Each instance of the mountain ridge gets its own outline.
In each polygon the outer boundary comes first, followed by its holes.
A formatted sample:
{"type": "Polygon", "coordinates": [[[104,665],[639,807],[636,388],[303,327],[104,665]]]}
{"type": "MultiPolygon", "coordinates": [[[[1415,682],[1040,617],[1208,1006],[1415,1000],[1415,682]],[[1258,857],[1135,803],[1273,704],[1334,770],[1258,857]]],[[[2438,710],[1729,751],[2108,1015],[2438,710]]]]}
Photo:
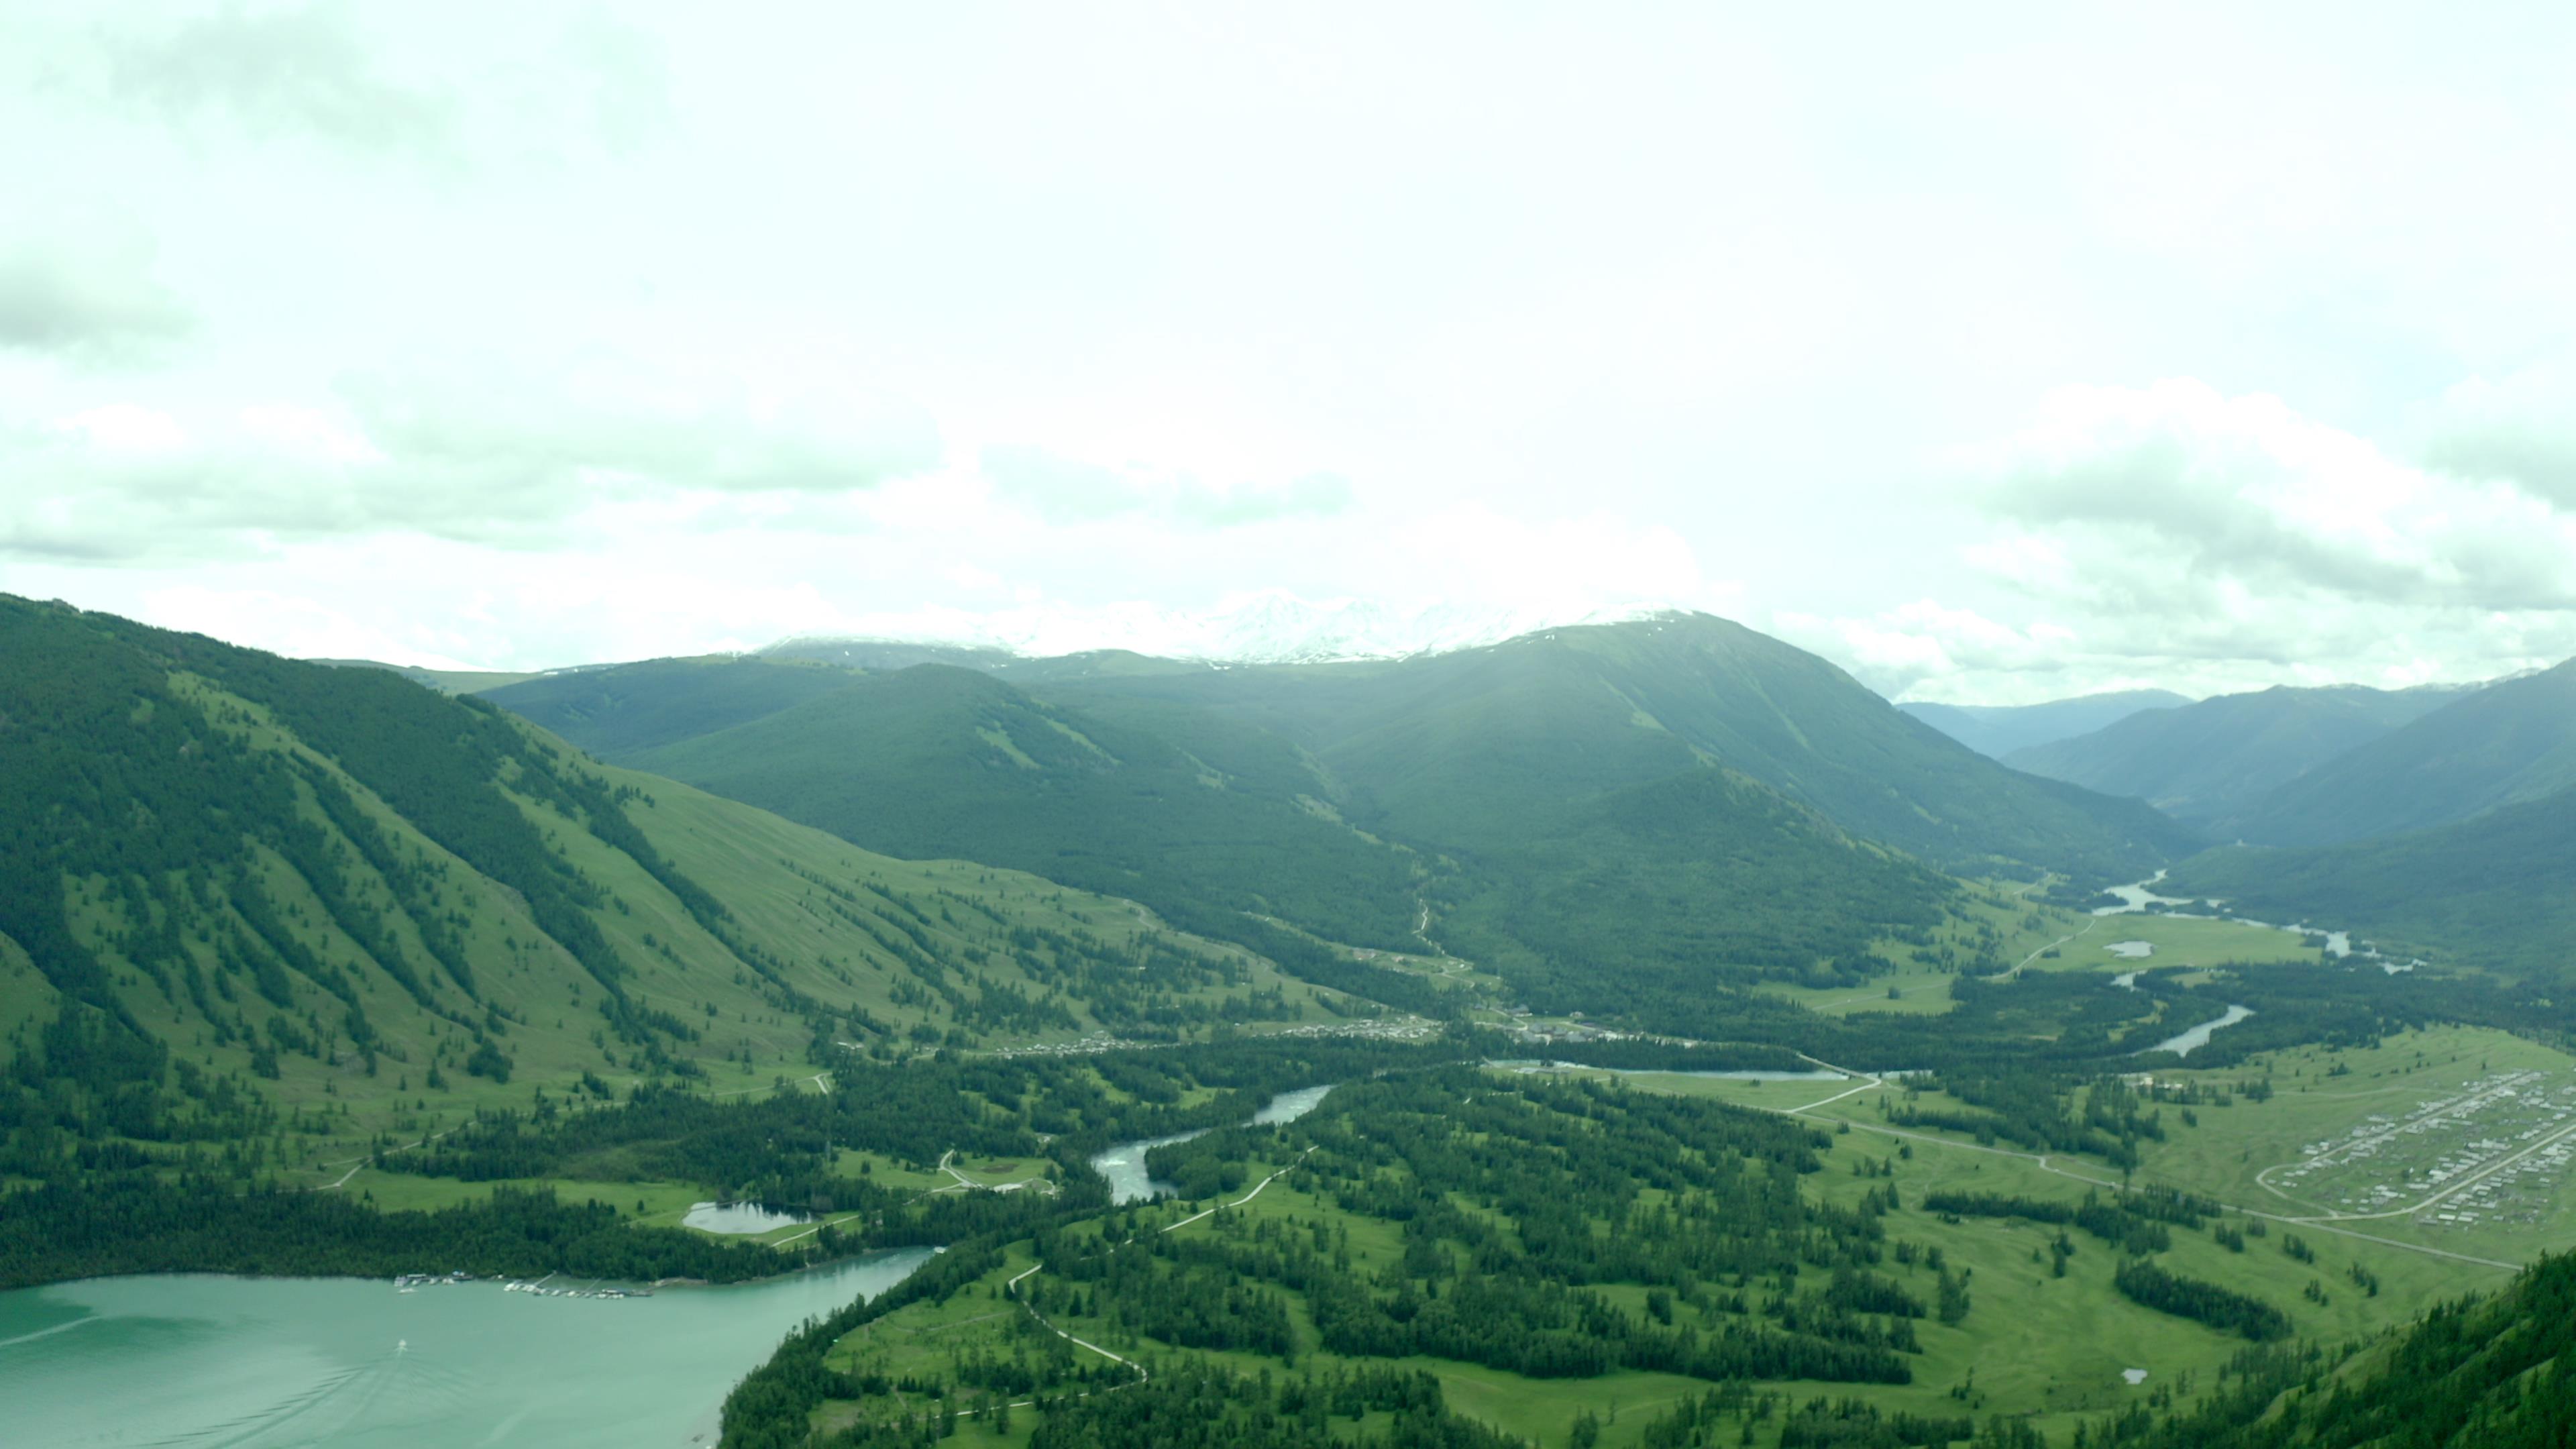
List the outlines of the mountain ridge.
{"type": "Polygon", "coordinates": [[[2138,712],[2089,733],[2012,751],[2002,758],[2015,768],[2107,793],[2139,798],[2179,819],[2205,825],[2242,816],[2266,793],[2451,702],[2457,690],[2386,691],[2345,684],[2325,687],[2278,686],[2267,690],[2220,696],[2173,708],[2138,712]]]}
{"type": "Polygon", "coordinates": [[[1039,1041],[1101,1032],[1168,1037],[1229,1021],[1306,1020],[1316,993],[1236,949],[1191,941],[1117,901],[979,863],[895,860],[686,785],[596,763],[498,706],[441,695],[385,671],[312,665],[100,615],[0,597],[0,601],[0,1056],[77,1086],[64,1111],[119,1121],[128,1136],[185,1142],[190,1122],[296,1111],[367,1132],[397,1133],[437,1108],[525,1107],[544,1090],[606,1093],[610,1079],[700,1081],[827,1069],[849,1052],[895,1057],[940,1044],[1039,1041]]]}
{"type": "Polygon", "coordinates": [[[2000,759],[2014,751],[2098,730],[2141,711],[2179,707],[2191,703],[2189,697],[2168,690],[2149,688],[2104,692],[2020,706],[1969,706],[1926,701],[1900,701],[1896,708],[1987,756],[2000,759]]]}
{"type": "Polygon", "coordinates": [[[2466,819],[2501,806],[2537,799],[2576,785],[2576,658],[2470,692],[2271,790],[2238,817],[2220,822],[2221,828],[2258,844],[2323,845],[2419,830],[2466,819]]]}

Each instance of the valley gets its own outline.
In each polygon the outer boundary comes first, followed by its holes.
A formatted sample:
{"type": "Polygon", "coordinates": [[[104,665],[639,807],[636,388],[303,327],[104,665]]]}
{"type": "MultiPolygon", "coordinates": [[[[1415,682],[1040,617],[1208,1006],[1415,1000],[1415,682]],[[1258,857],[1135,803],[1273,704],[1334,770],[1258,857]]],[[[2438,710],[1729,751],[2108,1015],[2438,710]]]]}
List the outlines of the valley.
{"type": "MultiPolygon", "coordinates": [[[[133,1342],[131,1285],[219,1322],[226,1279],[467,1274],[472,1283],[289,1310],[378,1338],[423,1296],[485,1313],[709,1314],[746,1335],[728,1367],[573,1429],[500,1370],[466,1425],[545,1422],[553,1442],[626,1442],[652,1406],[695,1394],[700,1434],[746,1449],[923,1444],[954,1432],[1031,1445],[1192,1413],[1237,1443],[1862,1446],[2146,1442],[2244,1395],[2293,1392],[2464,1291],[2521,1292],[2523,1264],[2575,1246],[2576,1060],[2556,981],[2443,949],[2397,973],[2331,935],[2153,906],[2147,895],[2227,895],[2231,911],[2370,928],[2366,915],[2276,908],[2244,864],[2144,807],[2011,772],[1909,719],[1818,660],[1718,620],[1649,617],[1410,660],[1213,670],[960,656],[863,669],[817,659],[672,661],[454,685],[450,695],[380,669],[302,665],[107,618],[5,600],[0,909],[0,1034],[9,1054],[0,1191],[0,1310],[58,1348],[92,1332],[116,1372],[196,1373],[133,1342]],[[523,1301],[502,1280],[654,1296],[523,1301]]],[[[469,1368],[434,1353],[312,1369],[290,1336],[236,1387],[246,1444],[400,1435],[469,1368]]],[[[105,1371],[0,1344],[0,1382],[105,1371]]],[[[2444,828],[2553,833],[2539,801],[2444,828]]]]}

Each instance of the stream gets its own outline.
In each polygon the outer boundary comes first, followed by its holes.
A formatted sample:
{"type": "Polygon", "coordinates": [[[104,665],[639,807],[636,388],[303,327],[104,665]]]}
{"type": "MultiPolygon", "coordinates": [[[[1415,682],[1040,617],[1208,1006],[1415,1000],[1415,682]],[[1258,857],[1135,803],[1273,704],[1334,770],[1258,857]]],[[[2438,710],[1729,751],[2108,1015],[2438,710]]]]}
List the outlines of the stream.
{"type": "MultiPolygon", "coordinates": [[[[1189,1141],[1217,1128],[1204,1128],[1174,1135],[1117,1143],[1090,1160],[1091,1167],[1109,1181],[1113,1202],[1121,1205],[1150,1198],[1159,1192],[1171,1191],[1173,1185],[1150,1178],[1145,1163],[1146,1153],[1155,1147],[1189,1141]]],[[[1248,1121],[1253,1126],[1295,1121],[1315,1108],[1333,1088],[1329,1085],[1279,1092],[1248,1121]]]]}

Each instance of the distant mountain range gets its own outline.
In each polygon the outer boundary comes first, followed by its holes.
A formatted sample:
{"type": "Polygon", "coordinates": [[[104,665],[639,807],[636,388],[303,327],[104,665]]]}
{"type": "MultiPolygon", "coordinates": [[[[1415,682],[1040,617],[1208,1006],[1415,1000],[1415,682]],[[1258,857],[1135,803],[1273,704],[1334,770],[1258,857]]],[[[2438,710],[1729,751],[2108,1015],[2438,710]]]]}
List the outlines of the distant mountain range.
{"type": "Polygon", "coordinates": [[[2096,880],[2133,878],[2194,848],[2195,839],[2147,807],[2009,771],[1904,715],[1825,660],[1722,619],[1665,613],[1623,623],[1551,627],[1494,644],[1393,659],[1219,667],[1117,650],[1046,659],[988,656],[980,668],[911,662],[890,646],[850,646],[851,668],[778,651],[758,658],[656,662],[521,682],[488,696],[608,758],[696,783],[894,854],[990,860],[1141,900],[1178,925],[1273,950],[1277,924],[1359,946],[1423,950],[1429,941],[1501,965],[1533,995],[1613,971],[1635,992],[1751,975],[1795,975],[1867,952],[1872,933],[1926,924],[1953,888],[1935,871],[2066,869],[2096,880]]]}
{"type": "MultiPolygon", "coordinates": [[[[1053,659],[986,657],[979,671],[1034,692],[1075,716],[1159,735],[1214,762],[1252,739],[1308,773],[1291,790],[1424,839],[1477,838],[1539,800],[1567,800],[1712,763],[1780,789],[1848,829],[1950,864],[1985,858],[2032,861],[2072,844],[2125,868],[2184,839],[2151,813],[2005,772],[1906,716],[1817,656],[1713,616],[1660,613],[1638,621],[1548,628],[1497,644],[1383,661],[1226,668],[1110,650],[1053,659]]],[[[678,745],[805,706],[801,719],[879,698],[812,670],[810,654],[838,652],[808,644],[774,650],[757,661],[664,661],[514,684],[489,696],[612,757],[694,778],[778,752],[740,743],[678,745]]],[[[908,647],[850,643],[847,657],[877,670],[909,666],[908,647]]]]}
{"type": "Polygon", "coordinates": [[[2576,784],[2576,659],[2549,669],[2515,677],[2460,695],[2375,740],[2359,745],[2274,790],[2247,812],[2237,832],[2250,841],[2282,845],[2327,844],[2416,830],[2467,819],[2498,807],[2549,797],[2576,784]]]}
{"type": "Polygon", "coordinates": [[[1899,709],[1981,753],[1998,759],[2019,750],[2093,732],[2142,711],[2188,705],[2189,697],[2157,688],[2102,693],[2023,706],[1966,706],[1917,701],[1898,704],[1899,709]]]}
{"type": "Polygon", "coordinates": [[[2235,909],[2262,919],[2327,923],[2381,936],[2406,950],[2518,973],[2560,978],[2576,967],[2576,661],[2476,688],[2425,692],[2273,690],[2142,717],[2049,750],[2066,755],[2086,746],[2097,772],[2122,762],[2204,810],[2213,834],[2256,844],[2212,851],[2174,868],[2168,890],[2224,898],[2235,909]]]}
{"type": "Polygon", "coordinates": [[[1547,627],[1618,622],[1684,612],[1663,604],[1496,608],[1438,605],[1406,609],[1353,598],[1314,602],[1283,592],[1267,590],[1208,610],[1168,610],[1141,603],[1082,609],[1048,606],[980,613],[942,609],[871,616],[844,628],[789,637],[759,652],[768,655],[884,667],[924,661],[997,668],[1011,661],[1120,650],[1168,659],[1242,663],[1302,663],[1407,657],[1490,645],[1547,627]]]}
{"type": "Polygon", "coordinates": [[[2284,687],[2137,712],[2093,732],[2010,751],[2003,759],[2015,768],[2112,794],[2137,797],[2188,823],[2223,831],[2236,827],[2268,792],[2459,698],[2461,689],[2378,690],[2360,686],[2284,687]]]}

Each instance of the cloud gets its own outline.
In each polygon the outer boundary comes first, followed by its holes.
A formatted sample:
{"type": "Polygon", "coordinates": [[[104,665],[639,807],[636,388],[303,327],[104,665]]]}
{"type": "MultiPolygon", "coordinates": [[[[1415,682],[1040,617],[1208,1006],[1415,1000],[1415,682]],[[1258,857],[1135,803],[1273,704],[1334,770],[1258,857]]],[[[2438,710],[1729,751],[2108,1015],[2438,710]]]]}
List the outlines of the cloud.
{"type": "Polygon", "coordinates": [[[1025,445],[992,445],[981,450],[982,472],[998,497],[1054,523],[1083,523],[1140,515],[1189,526],[1224,528],[1302,517],[1326,517],[1345,511],[1353,501],[1349,481],[1333,473],[1306,473],[1276,481],[1247,481],[1228,487],[1211,487],[1192,475],[1135,465],[1112,467],[1025,445]]]}
{"type": "Polygon", "coordinates": [[[2274,397],[2228,397],[2187,378],[2140,389],[2076,388],[2054,394],[2032,426],[1997,445],[1970,453],[1971,496],[1986,513],[2018,530],[1979,547],[1970,560],[2007,582],[2098,610],[2130,610],[2178,587],[2203,596],[2234,588],[2256,596],[2303,595],[2499,610],[2576,608],[2576,518],[2509,484],[2452,476],[2391,457],[2369,441],[2302,415],[2274,397]]]}
{"type": "MultiPolygon", "coordinates": [[[[2486,677],[2576,654],[2576,518],[2516,476],[2465,467],[2433,447],[2415,462],[2265,396],[2229,397],[2187,378],[2140,388],[2073,388],[2052,395],[2025,429],[1959,456],[1966,497],[1996,529],[1962,549],[1962,559],[2000,599],[1975,607],[1929,598],[1859,617],[1785,616],[1784,631],[1852,662],[1856,673],[1886,693],[2008,703],[2152,681],[2205,694],[2286,682],[2401,684],[2486,677]]],[[[2435,411],[2437,439],[2535,437],[2460,420],[2544,418],[2541,409],[2505,409],[2492,392],[2454,390],[2435,411]]]]}
{"type": "Polygon", "coordinates": [[[382,72],[346,6],[319,4],[258,10],[232,5],[155,30],[103,30],[96,35],[105,63],[105,88],[115,100],[156,112],[171,125],[186,129],[218,116],[259,135],[312,137],[356,152],[425,154],[446,152],[456,140],[460,117],[455,102],[439,92],[400,81],[382,72]]]}
{"type": "Polygon", "coordinates": [[[222,4],[155,21],[130,19],[41,33],[47,83],[102,108],[155,119],[196,147],[222,132],[257,141],[301,142],[375,162],[401,161],[444,174],[492,160],[559,160],[570,147],[593,146],[615,155],[628,155],[672,131],[669,64],[659,39],[599,8],[582,8],[565,21],[548,20],[543,9],[485,15],[466,27],[446,23],[446,13],[322,1],[300,5],[222,4]]]}
{"type": "Polygon", "coordinates": [[[190,333],[197,321],[191,309],[152,276],[153,249],[143,238],[111,229],[87,227],[43,239],[28,238],[0,248],[0,346],[95,360],[119,358],[145,352],[190,333]]]}
{"type": "Polygon", "coordinates": [[[704,365],[660,366],[617,358],[572,361],[543,375],[481,361],[353,378],[343,388],[359,427],[397,466],[433,486],[568,495],[641,483],[728,493],[834,493],[867,488],[936,465],[942,445],[928,415],[893,398],[818,384],[768,390],[704,365]]]}
{"type": "Polygon", "coordinates": [[[397,532],[519,549],[567,543],[573,519],[598,506],[660,501],[719,526],[766,495],[830,498],[935,464],[940,442],[926,416],[878,398],[844,393],[764,395],[716,381],[630,369],[574,371],[549,385],[509,373],[363,380],[336,406],[264,405],[188,415],[123,402],[94,406],[38,424],[0,425],[0,473],[19,485],[0,495],[0,553],[26,558],[126,564],[259,554],[290,542],[397,532]]]}
{"type": "Polygon", "coordinates": [[[2557,365],[2525,369],[2494,382],[2474,377],[2447,390],[2419,416],[2419,456],[2429,468],[2460,477],[2508,482],[2533,497],[2576,509],[2576,367],[2557,365]]]}

